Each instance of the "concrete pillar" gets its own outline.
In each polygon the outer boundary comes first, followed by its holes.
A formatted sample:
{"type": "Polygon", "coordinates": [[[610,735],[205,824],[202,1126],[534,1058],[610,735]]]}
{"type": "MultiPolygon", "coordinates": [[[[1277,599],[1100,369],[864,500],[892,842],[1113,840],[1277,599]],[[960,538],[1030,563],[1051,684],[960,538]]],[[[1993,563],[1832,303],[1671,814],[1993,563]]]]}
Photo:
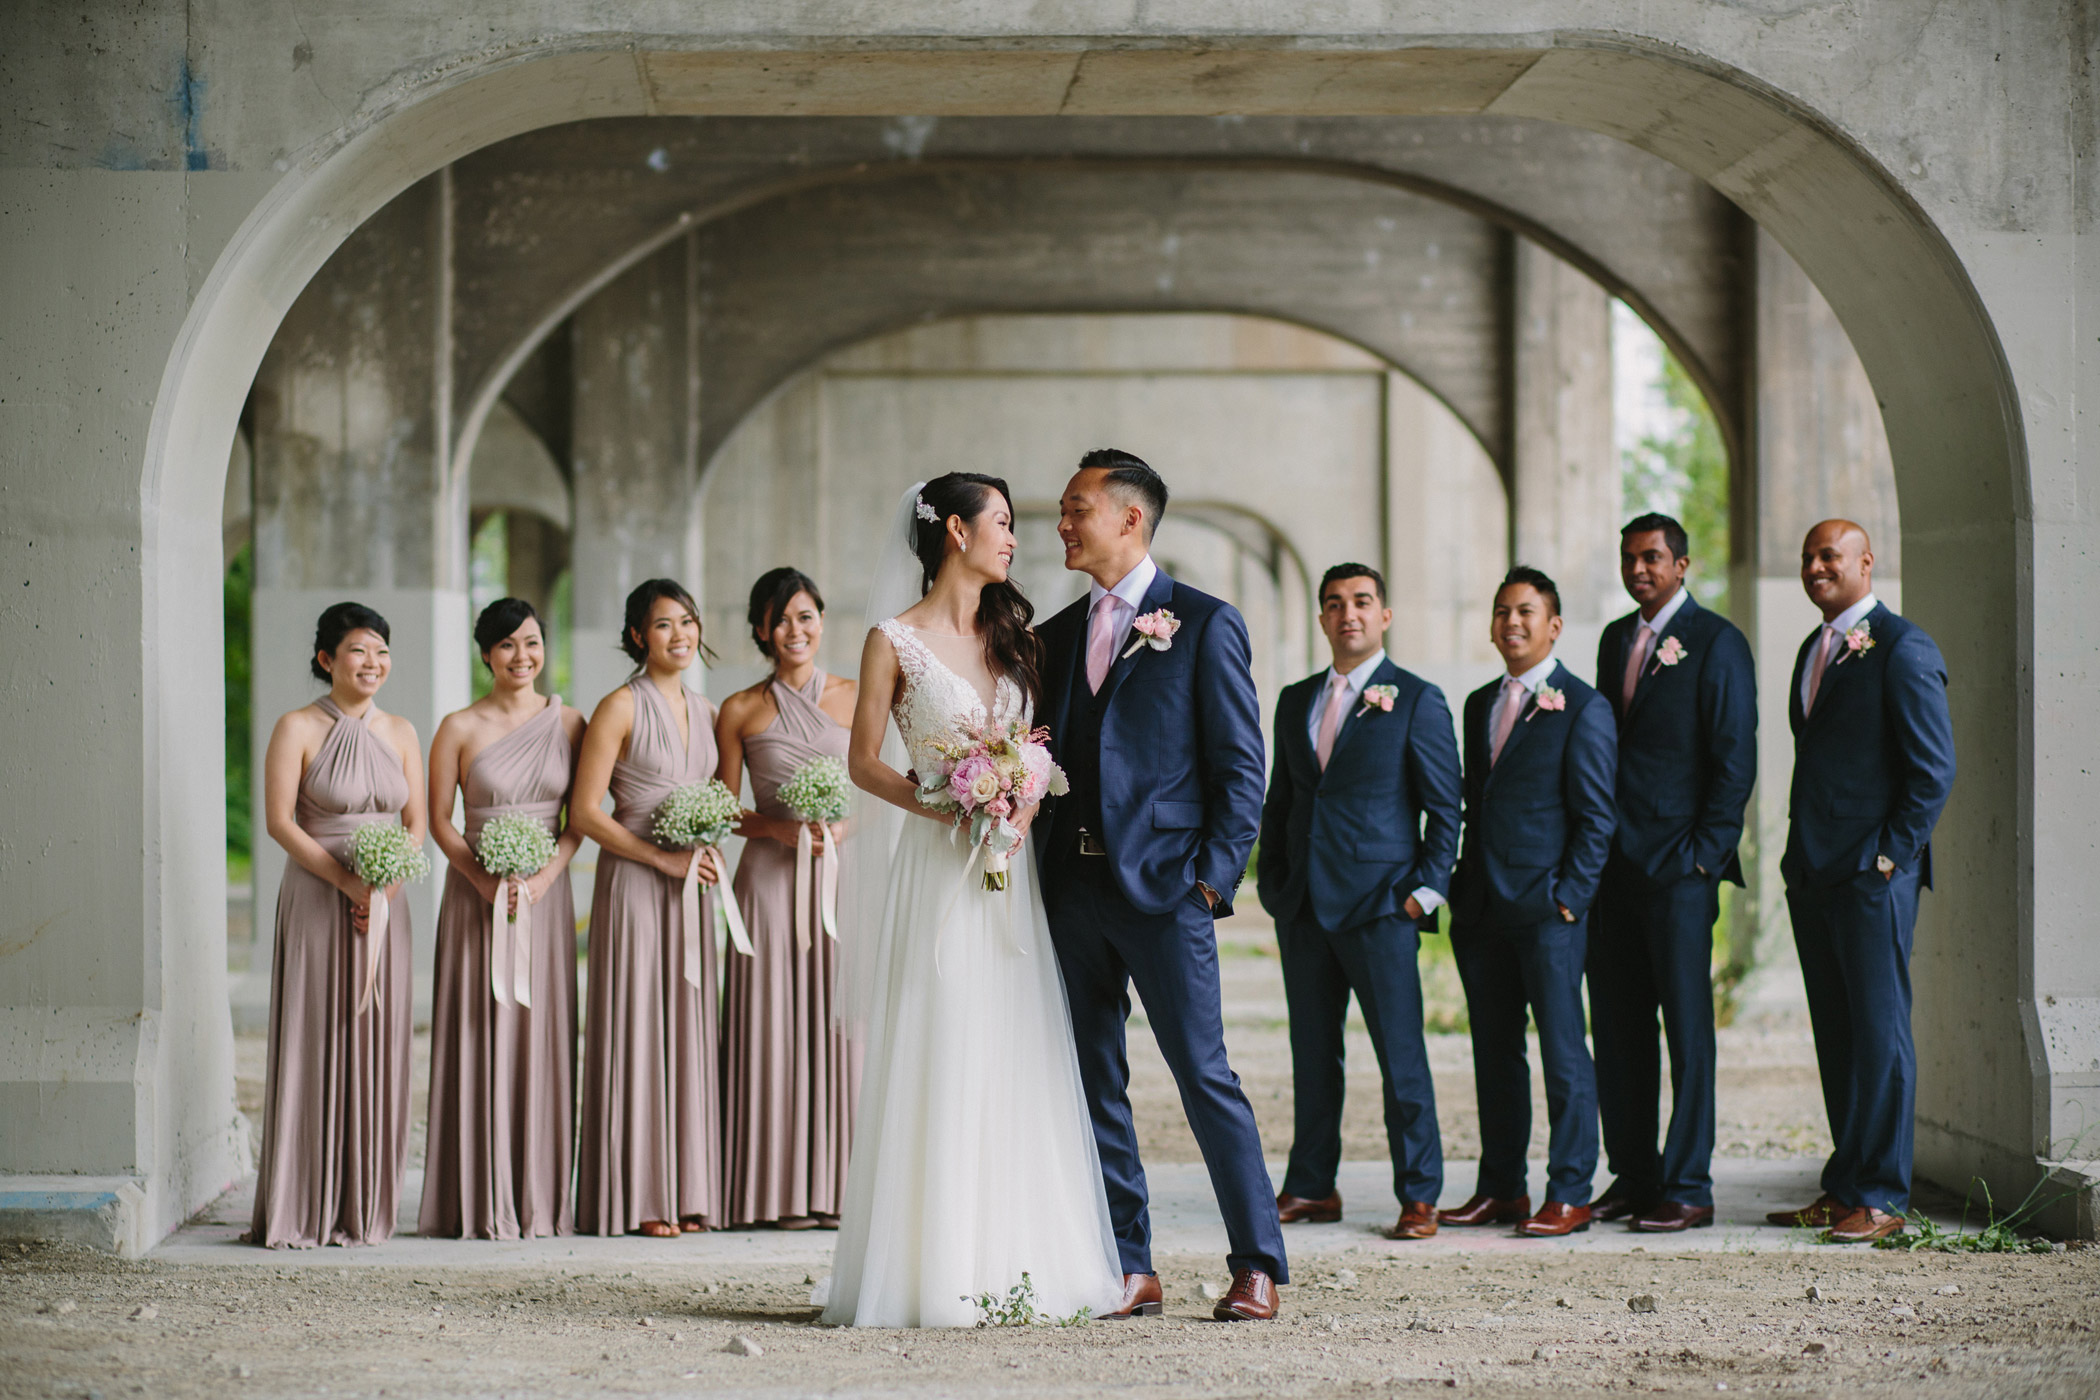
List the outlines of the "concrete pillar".
{"type": "Polygon", "coordinates": [[[1518,238],[1513,255],[1512,534],[1515,561],[1543,569],[1560,586],[1565,626],[1557,654],[1578,676],[1590,677],[1603,624],[1629,607],[1617,579],[1615,542],[1621,519],[1620,473],[1613,443],[1609,298],[1600,285],[1536,245],[1518,238]]]}
{"type": "Polygon", "coordinates": [[[1777,242],[1761,230],[1756,236],[1755,291],[1754,492],[1736,493],[1751,504],[1745,546],[1731,586],[1735,619],[1753,643],[1759,678],[1759,773],[1744,855],[1751,855],[1748,926],[1756,928],[1756,969],[1742,993],[1746,1006],[1799,1001],[1798,969],[1778,866],[1785,845],[1793,754],[1787,692],[1796,651],[1821,618],[1802,592],[1799,577],[1799,545],[1809,526],[1829,516],[1851,517],[1867,529],[1874,546],[1876,595],[1900,612],[1902,546],[1894,471],[1878,403],[1848,336],[1829,304],[1777,242]]]}
{"type": "MultiPolygon", "coordinates": [[[[255,958],[234,991],[236,1022],[254,1026],[267,1011],[275,899],[286,857],[263,833],[261,762],[276,718],[322,692],[306,665],[317,615],[346,598],[376,608],[391,623],[392,672],[379,704],[413,723],[426,746],[441,716],[468,701],[469,618],[464,576],[465,519],[446,487],[447,182],[439,175],[408,189],[348,239],[295,301],[258,370],[253,394],[255,586],[252,625],[256,947],[255,958]]],[[[438,889],[435,879],[413,888],[418,1007],[428,1007],[438,889]]]]}
{"type": "MultiPolygon", "coordinates": [[[[664,575],[681,580],[703,602],[696,520],[697,318],[691,243],[682,239],[624,274],[578,310],[574,322],[573,485],[576,521],[572,545],[575,631],[574,702],[586,712],[630,674],[631,664],[618,647],[626,595],[643,579],[664,575]]],[[[709,646],[737,648],[738,638],[709,635],[709,646]]]]}

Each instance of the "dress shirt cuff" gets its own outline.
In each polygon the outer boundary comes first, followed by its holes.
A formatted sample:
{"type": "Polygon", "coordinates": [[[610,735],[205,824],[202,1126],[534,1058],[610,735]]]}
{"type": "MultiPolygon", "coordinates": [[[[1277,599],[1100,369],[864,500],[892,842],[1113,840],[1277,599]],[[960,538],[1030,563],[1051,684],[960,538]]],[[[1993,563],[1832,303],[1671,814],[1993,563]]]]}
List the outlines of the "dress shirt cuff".
{"type": "Polygon", "coordinates": [[[1413,897],[1425,915],[1433,913],[1447,902],[1445,896],[1427,887],[1420,887],[1411,892],[1413,897]]]}

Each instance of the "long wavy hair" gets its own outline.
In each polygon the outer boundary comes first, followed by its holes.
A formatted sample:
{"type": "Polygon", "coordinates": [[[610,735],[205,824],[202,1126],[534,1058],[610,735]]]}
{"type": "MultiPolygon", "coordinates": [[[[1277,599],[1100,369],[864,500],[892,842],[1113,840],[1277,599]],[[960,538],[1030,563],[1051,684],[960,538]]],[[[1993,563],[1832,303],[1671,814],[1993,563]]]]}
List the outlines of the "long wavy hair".
{"type": "MultiPolygon", "coordinates": [[[[1042,699],[1042,644],[1029,627],[1035,610],[1020,588],[1010,581],[986,584],[981,593],[977,619],[987,658],[996,670],[1013,678],[1033,706],[1042,699]]],[[[922,569],[922,593],[930,588],[946,556],[948,544],[946,521],[958,516],[966,523],[976,520],[988,507],[994,491],[1003,499],[1011,516],[1012,496],[1005,480],[985,474],[957,472],[929,480],[919,495],[936,516],[932,521],[915,516],[913,545],[922,569]]]]}

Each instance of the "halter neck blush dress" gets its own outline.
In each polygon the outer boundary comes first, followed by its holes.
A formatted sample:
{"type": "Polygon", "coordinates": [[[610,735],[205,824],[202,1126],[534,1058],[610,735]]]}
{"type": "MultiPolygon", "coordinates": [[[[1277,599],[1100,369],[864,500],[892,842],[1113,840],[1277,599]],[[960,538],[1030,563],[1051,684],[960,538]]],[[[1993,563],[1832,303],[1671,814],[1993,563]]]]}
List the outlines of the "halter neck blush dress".
{"type": "MultiPolygon", "coordinates": [[[[699,986],[686,982],[680,880],[601,849],[590,918],[585,1063],[581,1089],[576,1226],[583,1234],[624,1234],[647,1222],[697,1218],[710,1229],[724,1223],[718,1047],[718,987],[714,953],[718,895],[702,885],[699,986]]],[[[609,784],[616,821],[645,840],[658,805],[676,787],[710,779],[717,765],[712,708],[703,696],[684,690],[690,736],[682,749],[671,704],[644,675],[633,680],[633,725],[626,756],[614,765],[609,784]]]]}
{"type": "MultiPolygon", "coordinates": [[[[493,909],[464,874],[449,866],[438,921],[425,1179],[418,1228],[420,1235],[508,1240],[573,1233],[570,1192],[577,989],[574,903],[566,869],[515,925],[530,950],[530,1007],[494,996],[491,983],[493,909]]],[[[487,821],[518,813],[538,820],[556,837],[573,772],[573,756],[558,695],[537,714],[479,751],[463,779],[465,836],[472,849],[487,821]]]]}
{"type": "MultiPolygon", "coordinates": [[[[817,859],[799,932],[795,908],[796,850],[773,840],[750,840],[743,849],[733,887],[754,947],[754,956],[729,955],[725,974],[724,1063],[729,1223],[743,1225],[839,1214],[843,1203],[858,1077],[858,1055],[833,1023],[837,943],[825,934],[821,919],[822,862],[838,858],[831,852],[817,859]]],[[[767,816],[793,821],[796,816],[778,801],[777,790],[809,759],[820,756],[844,759],[850,731],[821,711],[826,675],[818,670],[801,690],[770,682],[778,714],[770,726],[743,743],[754,806],[767,816]]]]}
{"type": "MultiPolygon", "coordinates": [[[[358,1013],[369,935],[353,930],[350,899],[294,861],[287,863],[277,902],[264,1125],[250,1242],[273,1247],[376,1244],[394,1232],[408,1145],[412,996],[412,938],[408,900],[392,899],[372,1006],[358,1013]]],[[[301,778],[295,814],[299,826],[348,867],[353,833],[373,822],[398,823],[410,795],[402,757],[368,725],[370,716],[348,716],[325,695],[315,705],[335,723],[301,778]]]]}

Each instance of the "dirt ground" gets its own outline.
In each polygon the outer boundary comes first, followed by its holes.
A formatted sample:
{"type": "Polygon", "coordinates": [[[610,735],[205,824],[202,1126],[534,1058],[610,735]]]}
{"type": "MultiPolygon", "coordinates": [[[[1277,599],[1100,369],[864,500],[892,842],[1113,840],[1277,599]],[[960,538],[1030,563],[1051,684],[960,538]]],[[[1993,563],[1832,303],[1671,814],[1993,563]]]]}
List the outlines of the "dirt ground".
{"type": "Polygon", "coordinates": [[[1161,1259],[1169,1316],[1139,1322],[921,1333],[817,1328],[803,1268],[755,1267],[712,1273],[660,1266],[608,1274],[458,1269],[203,1267],[124,1261],[55,1247],[7,1248],[0,1264],[0,1397],[458,1396],[735,1395],[1316,1396],[1456,1390],[1475,1394],[1772,1391],[1811,1395],[2088,1396],[2100,1391],[2100,1252],[1948,1260],[1877,1252],[1651,1255],[1504,1254],[1418,1264],[1383,1242],[1324,1258],[1287,1292],[1287,1315],[1272,1324],[1215,1325],[1197,1287],[1219,1279],[1216,1260],[1161,1259]],[[757,1344],[757,1357],[724,1351],[737,1336],[757,1344]],[[1653,1313],[1629,1309],[1635,1297],[1653,1299],[1653,1313]]]}
{"type": "MultiPolygon", "coordinates": [[[[485,1264],[466,1243],[442,1265],[360,1250],[347,1268],[316,1252],[291,1258],[241,1251],[232,1262],[124,1261],[55,1246],[0,1246],[0,1399],[265,1396],[946,1395],[1201,1397],[1211,1396],[1772,1391],[1809,1395],[2084,1396],[2100,1394],[2100,1250],[1967,1258],[1811,1247],[1805,1238],[1753,1249],[1715,1240],[1698,1253],[1653,1246],[1582,1252],[1551,1244],[1422,1255],[1371,1232],[1380,1203],[1358,1203],[1348,1244],[1301,1256],[1278,1323],[1215,1325],[1204,1292],[1227,1281],[1215,1256],[1161,1256],[1170,1315],[1156,1321],[923,1333],[822,1329],[808,1299],[822,1266],[720,1262],[485,1264]],[[725,1351],[740,1336],[762,1354],[725,1351]]],[[[1798,1158],[1827,1150],[1810,1042],[1800,1017],[1785,1012],[1722,1031],[1720,1154],[1730,1158],[1798,1158]]],[[[1265,927],[1237,921],[1222,947],[1229,1042],[1274,1160],[1287,1152],[1290,1126],[1289,1056],[1279,977],[1265,927]]],[[[1140,1026],[1133,1029],[1134,1100],[1151,1162],[1197,1160],[1170,1081],[1140,1026]]],[[[1467,1038],[1430,1037],[1447,1155],[1458,1160],[1477,1153],[1467,1038]]],[[[1358,1161],[1384,1157],[1375,1066],[1361,1028],[1352,1031],[1345,1156],[1358,1161]]],[[[1458,1014],[1455,979],[1433,947],[1425,962],[1432,1022],[1458,1014]]],[[[262,1042],[239,1041],[242,1104],[259,1106],[262,1042]]],[[[428,1037],[418,1036],[418,1159],[428,1037]]]]}

